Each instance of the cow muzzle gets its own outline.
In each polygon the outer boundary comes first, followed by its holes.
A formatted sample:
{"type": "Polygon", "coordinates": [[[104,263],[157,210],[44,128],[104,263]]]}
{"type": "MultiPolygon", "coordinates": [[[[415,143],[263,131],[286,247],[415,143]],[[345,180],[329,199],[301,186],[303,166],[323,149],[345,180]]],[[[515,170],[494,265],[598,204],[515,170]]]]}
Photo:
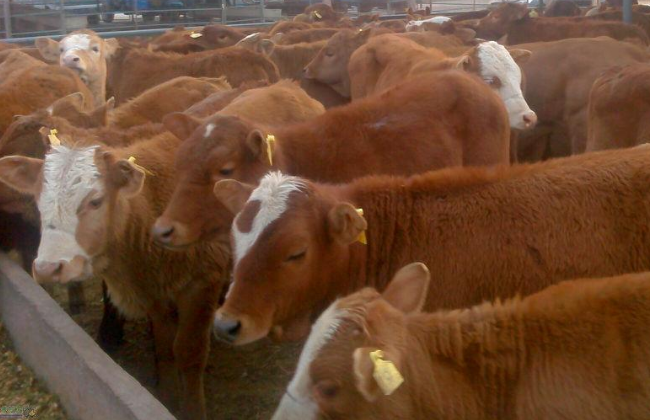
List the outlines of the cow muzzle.
{"type": "Polygon", "coordinates": [[[61,260],[57,261],[52,261],[37,259],[33,262],[32,269],[32,274],[35,280],[39,283],[55,282],[62,283],[66,283],[72,281],[81,281],[87,279],[91,274],[89,263],[84,257],[79,256],[75,256],[72,260],[68,261],[61,260]]]}
{"type": "Polygon", "coordinates": [[[267,336],[271,327],[269,326],[260,325],[248,316],[234,316],[227,313],[221,308],[215,315],[213,322],[213,332],[216,338],[220,340],[237,346],[247,344],[263,338],[267,336]]]}
{"type": "Polygon", "coordinates": [[[154,242],[168,249],[183,249],[195,241],[188,240],[188,230],[185,225],[168,219],[163,216],[157,219],[151,230],[151,234],[154,242]]]}

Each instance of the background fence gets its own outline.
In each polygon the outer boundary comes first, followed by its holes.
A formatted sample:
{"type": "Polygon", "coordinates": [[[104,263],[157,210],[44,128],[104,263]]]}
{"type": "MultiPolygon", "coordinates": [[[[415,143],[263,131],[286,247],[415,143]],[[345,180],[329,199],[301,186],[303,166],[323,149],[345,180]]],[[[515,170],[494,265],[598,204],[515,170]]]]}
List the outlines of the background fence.
{"type": "MultiPolygon", "coordinates": [[[[38,36],[52,36],[61,35],[77,29],[87,28],[100,32],[120,32],[124,35],[143,35],[156,33],[165,29],[179,25],[190,27],[201,26],[211,22],[216,22],[232,25],[251,25],[268,23],[293,16],[303,11],[305,7],[318,0],[287,1],[267,0],[0,0],[2,3],[0,23],[0,38],[8,38],[17,41],[38,36]]],[[[449,13],[485,9],[491,0],[455,0],[433,1],[419,0],[420,7],[430,6],[434,13],[449,13]]],[[[388,0],[384,4],[379,0],[378,7],[371,12],[389,15],[403,13],[403,1],[399,3],[388,0]]],[[[349,5],[348,12],[351,16],[358,15],[358,3],[353,0],[349,5]]]]}

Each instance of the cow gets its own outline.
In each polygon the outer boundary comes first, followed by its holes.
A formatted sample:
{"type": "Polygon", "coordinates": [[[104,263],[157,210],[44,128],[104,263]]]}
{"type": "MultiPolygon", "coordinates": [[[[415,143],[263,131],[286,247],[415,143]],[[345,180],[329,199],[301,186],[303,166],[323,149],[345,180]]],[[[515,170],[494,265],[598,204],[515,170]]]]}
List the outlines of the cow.
{"type": "Polygon", "coordinates": [[[200,101],[215,93],[231,89],[225,77],[213,78],[197,78],[185,76],[180,76],[151,88],[134,98],[124,103],[108,114],[108,126],[124,129],[144,124],[161,122],[164,116],[173,112],[183,111],[200,101]]]}
{"type": "Polygon", "coordinates": [[[338,106],[344,105],[350,102],[350,99],[341,95],[330,86],[313,79],[309,79],[302,77],[300,81],[301,88],[306,91],[308,95],[322,103],[326,110],[338,106]]]}
{"type": "Polygon", "coordinates": [[[640,28],[636,26],[619,22],[588,20],[574,21],[563,18],[530,18],[527,5],[516,3],[503,3],[480,21],[476,29],[478,38],[497,40],[506,36],[508,45],[534,42],[551,41],[569,38],[608,36],[615,39],[644,45],[648,45],[648,35],[640,28]]]}
{"type": "Polygon", "coordinates": [[[580,38],[518,45],[515,47],[532,51],[530,59],[521,65],[526,79],[526,100],[538,116],[538,124],[532,131],[519,133],[519,161],[534,161],[584,152],[586,148],[589,92],[594,82],[604,71],[613,66],[622,66],[649,61],[650,55],[646,50],[631,44],[603,37],[594,39],[580,38]]]}
{"type": "Polygon", "coordinates": [[[588,136],[586,146],[586,152],[615,148],[630,147],[650,142],[650,64],[640,63],[623,67],[614,67],[610,69],[595,81],[591,90],[589,99],[588,136]]]}
{"type": "Polygon", "coordinates": [[[35,44],[44,58],[50,61],[59,62],[61,66],[68,68],[78,73],[79,77],[86,83],[93,96],[95,106],[101,106],[106,102],[107,60],[117,51],[118,45],[116,38],[104,39],[100,38],[93,30],[83,29],[68,34],[60,41],[55,41],[49,38],[37,38],[35,44]]]}
{"type": "Polygon", "coordinates": [[[180,141],[173,135],[165,133],[127,148],[110,148],[98,145],[75,144],[79,139],[62,137],[60,145],[53,144],[44,159],[11,156],[0,159],[0,181],[36,199],[41,217],[42,234],[37,257],[33,265],[33,275],[37,281],[65,283],[96,277],[104,281],[114,304],[127,318],[149,318],[153,327],[158,377],[158,395],[173,412],[181,400],[180,415],[184,419],[205,419],[205,404],[202,378],[209,350],[209,333],[212,316],[218,302],[223,275],[229,256],[227,246],[213,243],[196,247],[185,253],[173,253],[152,244],[148,229],[170,196],[174,181],[173,156],[180,141]]]}
{"type": "Polygon", "coordinates": [[[414,32],[423,30],[423,25],[428,24],[442,25],[443,23],[451,21],[451,18],[446,16],[436,16],[426,19],[416,20],[412,20],[407,23],[405,27],[405,32],[414,32]]]}
{"type": "Polygon", "coordinates": [[[279,45],[287,45],[305,43],[310,43],[330,39],[334,34],[338,33],[340,29],[332,28],[314,28],[310,29],[296,31],[286,34],[277,34],[271,39],[279,45]]]}
{"type": "Polygon", "coordinates": [[[533,418],[568,418],[578,420],[644,419],[650,417],[650,382],[645,374],[650,368],[650,348],[645,332],[650,324],[650,274],[644,273],[597,279],[582,279],[563,282],[526,297],[486,303],[470,308],[429,314],[421,312],[428,295],[445,293],[438,286],[435,271],[432,280],[426,266],[415,263],[400,269],[383,293],[367,288],[334,302],[316,322],[300,357],[297,369],[272,420],[313,420],[321,418],[370,420],[407,419],[480,419],[522,420],[533,418]]]}
{"type": "Polygon", "coordinates": [[[453,168],[410,177],[372,176],[338,186],[325,185],[275,172],[268,174],[256,189],[234,180],[217,182],[214,195],[237,216],[232,224],[233,278],[225,302],[215,315],[215,332],[222,338],[237,345],[258,340],[273,331],[275,336],[300,337],[312,318],[336,298],[366,286],[383,289],[391,273],[411,261],[423,261],[435,274],[441,293],[429,295],[426,310],[470,306],[486,300],[531,294],[553,283],[570,278],[607,276],[650,269],[650,238],[645,234],[650,218],[650,147],[643,147],[591,153],[532,165],[503,166],[498,168],[453,168]]]}
{"type": "MultiPolygon", "coordinates": [[[[623,21],[623,14],[621,10],[610,10],[599,13],[597,13],[591,16],[583,18],[576,18],[576,20],[590,19],[610,21],[623,21]]],[[[638,26],[644,30],[646,34],[650,37],[650,16],[646,14],[639,12],[633,11],[632,16],[632,23],[637,26],[638,26]]]]}
{"type": "Polygon", "coordinates": [[[260,33],[247,36],[236,45],[265,55],[278,67],[279,77],[301,80],[305,66],[311,62],[314,58],[326,44],[326,40],[308,43],[301,43],[289,45],[276,45],[272,40],[263,38],[260,33]]]}
{"type": "Polygon", "coordinates": [[[29,68],[41,66],[45,66],[47,64],[42,61],[34,58],[17,49],[11,49],[0,52],[0,84],[4,83],[4,81],[11,77],[16,72],[24,71],[29,68]]]}
{"type": "Polygon", "coordinates": [[[530,109],[521,91],[522,75],[517,62],[524,63],[531,55],[528,50],[514,49],[508,50],[495,42],[484,42],[459,57],[448,58],[444,53],[434,48],[425,48],[408,39],[391,35],[382,35],[372,38],[352,54],[348,66],[352,99],[364,97],[391,87],[409,78],[420,79],[425,78],[432,79],[440,69],[459,68],[477,74],[498,93],[503,100],[508,111],[511,128],[522,130],[534,127],[537,119],[535,112],[530,109]]]}
{"type": "MultiPolygon", "coordinates": [[[[216,206],[216,200],[210,192],[215,181],[224,177],[237,176],[240,171],[236,166],[241,158],[253,166],[258,158],[252,152],[236,150],[239,139],[238,132],[219,124],[220,119],[240,117],[256,121],[260,124],[272,126],[281,126],[310,120],[324,112],[323,106],[318,102],[307,95],[295,82],[282,81],[271,86],[248,90],[242,93],[214,116],[203,121],[184,114],[171,114],[164,119],[165,126],[180,139],[184,141],[176,156],[175,165],[178,172],[178,184],[171,201],[153,226],[153,237],[162,245],[175,248],[185,247],[206,237],[211,238],[216,234],[227,236],[228,229],[215,230],[205,222],[218,215],[211,214],[216,206]],[[224,137],[234,136],[229,144],[222,145],[218,142],[224,137]]],[[[228,214],[217,206],[216,210],[228,214]]]]}
{"type": "Polygon", "coordinates": [[[28,68],[22,71],[16,71],[0,85],[0,131],[0,135],[4,133],[16,115],[25,115],[41,108],[45,108],[58,99],[76,92],[81,92],[84,98],[84,110],[92,109],[93,97],[91,92],[76,74],[75,72],[67,68],[56,65],[46,65],[28,68]]]}
{"type": "Polygon", "coordinates": [[[266,80],[274,83],[279,79],[276,66],[272,62],[262,55],[242,48],[232,47],[217,50],[186,54],[185,55],[150,51],[125,45],[121,47],[109,62],[109,74],[108,81],[118,106],[127,100],[136,96],[150,88],[179,76],[206,77],[218,77],[225,76],[229,84],[233,87],[237,87],[242,83],[247,81],[266,80]],[[156,68],[156,72],[151,72],[152,68],[156,68]],[[126,73],[130,77],[122,77],[126,73]]]}
{"type": "Polygon", "coordinates": [[[230,47],[234,45],[246,36],[240,29],[218,24],[212,24],[204,27],[199,30],[193,30],[171,31],[167,33],[168,37],[164,38],[160,37],[156,39],[152,40],[151,44],[154,51],[183,53],[184,54],[230,47]]]}
{"type": "Polygon", "coordinates": [[[176,162],[179,178],[176,195],[161,218],[165,218],[160,240],[175,247],[186,247],[198,241],[205,241],[228,234],[233,216],[215,199],[208,195],[216,181],[227,178],[254,184],[268,171],[273,168],[323,182],[344,182],[370,174],[412,174],[449,166],[507,164],[509,160],[509,130],[506,111],[499,97],[474,76],[458,71],[448,71],[426,84],[416,81],[410,81],[378,96],[365,98],[346,105],[330,109],[324,114],[303,123],[281,125],[261,122],[259,117],[216,115],[203,123],[181,115],[169,116],[163,121],[167,128],[185,140],[177,154],[176,162]]]}
{"type": "Polygon", "coordinates": [[[310,23],[291,21],[281,21],[272,26],[269,32],[269,36],[274,36],[280,34],[286,35],[297,31],[301,31],[306,30],[313,29],[313,27],[310,23]]]}
{"type": "Polygon", "coordinates": [[[190,116],[200,118],[205,118],[210,116],[215,113],[220,111],[244,92],[251,89],[269,86],[268,81],[255,81],[253,82],[244,82],[239,87],[215,93],[196,103],[184,111],[184,113],[190,116]]]}

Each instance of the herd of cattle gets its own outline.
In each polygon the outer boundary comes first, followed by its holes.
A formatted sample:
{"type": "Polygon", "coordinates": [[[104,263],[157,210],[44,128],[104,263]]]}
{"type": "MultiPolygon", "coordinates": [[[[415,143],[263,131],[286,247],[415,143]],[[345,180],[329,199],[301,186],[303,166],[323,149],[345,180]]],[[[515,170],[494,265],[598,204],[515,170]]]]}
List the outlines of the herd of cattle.
{"type": "Polygon", "coordinates": [[[119,346],[124,319],[148,318],[153,326],[160,401],[185,419],[206,419],[203,379],[212,334],[237,346],[268,337],[280,340],[308,339],[274,419],[650,419],[650,274],[629,274],[650,271],[650,147],[641,145],[650,141],[650,14],[645,6],[634,6],[634,25],[620,23],[621,10],[600,8],[583,17],[572,2],[557,0],[542,17],[531,15],[525,5],[505,3],[492,11],[465,13],[450,18],[411,13],[408,20],[350,19],[319,3],[295,19],[252,31],[212,24],[196,31],[177,28],[151,40],[104,39],[84,29],[59,40],[37,39],[35,48],[0,44],[0,241],[3,249],[16,249],[37,282],[72,283],[95,277],[104,281],[107,297],[99,340],[104,347],[119,346]]]}

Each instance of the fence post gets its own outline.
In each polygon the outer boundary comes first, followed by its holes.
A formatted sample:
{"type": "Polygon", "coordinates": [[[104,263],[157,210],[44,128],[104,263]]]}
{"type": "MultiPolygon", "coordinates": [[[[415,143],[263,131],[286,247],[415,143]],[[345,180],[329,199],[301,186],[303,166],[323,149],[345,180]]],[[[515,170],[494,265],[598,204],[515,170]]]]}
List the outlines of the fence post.
{"type": "MultiPolygon", "coordinates": [[[[133,7],[134,13],[133,11],[134,22],[134,26],[136,30],[137,30],[139,26],[138,23],[138,15],[139,9],[138,0],[133,0],[133,7]]],[[[144,20],[144,13],[143,15],[143,22],[144,20]]]]}
{"type": "Polygon", "coordinates": [[[10,38],[12,37],[11,16],[11,8],[9,2],[9,0],[4,0],[3,5],[4,20],[5,28],[5,38],[10,38]]]}
{"type": "Polygon", "coordinates": [[[227,0],[222,0],[222,7],[221,16],[222,24],[225,25],[227,24],[227,0]]]}
{"type": "Polygon", "coordinates": [[[67,29],[65,9],[65,4],[64,0],[59,0],[60,8],[61,32],[63,36],[67,33],[67,29]]]}
{"type": "Polygon", "coordinates": [[[264,0],[260,0],[261,16],[261,22],[264,23],[265,23],[265,2],[264,0]]]}
{"type": "Polygon", "coordinates": [[[623,0],[623,21],[626,23],[631,24],[632,22],[632,0],[623,0]]]}

